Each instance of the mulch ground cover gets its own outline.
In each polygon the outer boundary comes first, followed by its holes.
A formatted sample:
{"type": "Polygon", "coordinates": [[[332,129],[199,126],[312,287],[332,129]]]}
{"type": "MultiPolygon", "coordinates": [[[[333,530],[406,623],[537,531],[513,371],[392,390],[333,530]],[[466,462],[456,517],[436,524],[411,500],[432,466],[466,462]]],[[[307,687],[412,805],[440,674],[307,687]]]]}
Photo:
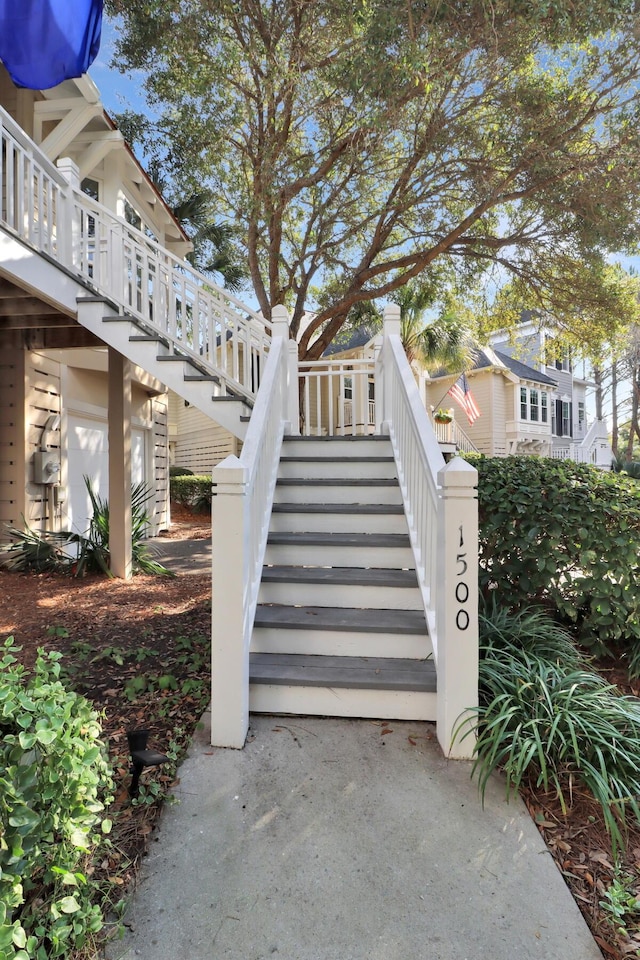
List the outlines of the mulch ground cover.
{"type": "MultiPolygon", "coordinates": [[[[130,583],[98,576],[77,580],[54,574],[12,574],[0,569],[0,640],[12,635],[22,649],[20,657],[27,667],[32,667],[39,647],[63,653],[62,667],[74,689],[86,696],[102,714],[103,733],[116,772],[117,794],[109,816],[114,820],[113,853],[98,867],[114,888],[114,903],[135,880],[140,858],[152,840],[165,794],[175,780],[174,768],[161,766],[145,770],[140,798],[134,804],[129,796],[130,770],[127,731],[143,728],[149,731],[149,747],[174,756],[183,752],[209,700],[210,658],[209,650],[211,585],[209,576],[183,574],[172,579],[137,575],[130,583]]],[[[640,891],[640,829],[630,827],[625,855],[616,865],[597,805],[576,788],[569,809],[563,810],[556,796],[529,784],[522,797],[607,960],[640,957],[640,912],[634,918],[630,910],[640,891]],[[625,915],[616,923],[614,907],[625,901],[625,915]],[[611,890],[619,892],[618,899],[611,897],[611,890]]],[[[208,535],[207,521],[182,515],[171,536],[179,538],[208,535]]],[[[638,696],[640,684],[631,685],[617,662],[600,664],[603,674],[630,695],[638,696]]]]}

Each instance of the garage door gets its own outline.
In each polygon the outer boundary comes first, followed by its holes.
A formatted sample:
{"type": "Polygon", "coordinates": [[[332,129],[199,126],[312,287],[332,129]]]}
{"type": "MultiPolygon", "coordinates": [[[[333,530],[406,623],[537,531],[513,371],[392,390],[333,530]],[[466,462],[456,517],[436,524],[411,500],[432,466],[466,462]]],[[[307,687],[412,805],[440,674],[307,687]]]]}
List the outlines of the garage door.
{"type": "MultiPolygon", "coordinates": [[[[93,489],[104,499],[108,499],[109,479],[108,446],[108,428],[106,420],[69,415],[68,420],[68,484],[67,493],[69,517],[69,528],[76,532],[84,533],[88,529],[92,508],[83,477],[89,476],[93,489]]],[[[132,479],[134,484],[141,482],[145,479],[145,431],[138,428],[132,428],[132,479]]]]}

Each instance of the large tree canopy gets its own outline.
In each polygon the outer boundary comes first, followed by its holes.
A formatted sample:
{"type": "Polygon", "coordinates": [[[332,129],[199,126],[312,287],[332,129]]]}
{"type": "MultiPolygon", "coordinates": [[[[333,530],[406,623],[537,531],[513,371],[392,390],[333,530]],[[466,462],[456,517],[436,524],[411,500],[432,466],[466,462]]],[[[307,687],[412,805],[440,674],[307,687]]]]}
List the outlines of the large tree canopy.
{"type": "Polygon", "coordinates": [[[264,314],[282,302],[292,310],[292,334],[299,337],[302,355],[319,356],[355,305],[391,294],[413,278],[436,283],[441,271],[465,280],[495,269],[499,278],[514,277],[527,304],[578,315],[586,295],[591,316],[611,302],[611,291],[600,279],[609,252],[633,249],[639,235],[640,79],[640,18],[629,0],[530,0],[174,0],[107,0],[107,10],[120,16],[122,28],[115,56],[123,70],[142,70],[147,97],[158,119],[137,124],[146,151],[185,194],[207,186],[217,195],[219,215],[241,229],[253,289],[264,314]],[[314,303],[314,288],[331,289],[331,297],[314,303]],[[315,308],[315,318],[300,335],[302,317],[315,308]]]}

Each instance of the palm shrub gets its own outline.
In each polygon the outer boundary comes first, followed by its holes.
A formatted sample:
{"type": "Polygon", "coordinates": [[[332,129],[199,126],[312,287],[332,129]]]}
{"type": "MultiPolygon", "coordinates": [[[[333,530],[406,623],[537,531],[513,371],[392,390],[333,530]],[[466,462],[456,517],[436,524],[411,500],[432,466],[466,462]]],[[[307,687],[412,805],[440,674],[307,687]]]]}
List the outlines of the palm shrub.
{"type": "Polygon", "coordinates": [[[8,569],[17,572],[35,571],[44,572],[63,569],[70,566],[70,559],[65,550],[68,538],[67,533],[47,532],[37,531],[28,525],[23,516],[23,529],[8,527],[7,532],[10,539],[10,545],[3,550],[0,559],[0,563],[8,569]]]}
{"type": "MultiPolygon", "coordinates": [[[[92,513],[89,529],[85,535],[69,534],[69,542],[76,544],[77,556],[75,567],[75,576],[81,576],[88,571],[102,572],[111,577],[109,546],[109,505],[107,500],[101,497],[93,490],[90,478],[85,475],[84,480],[91,501],[92,513]]],[[[148,485],[142,482],[133,486],[131,497],[132,529],[132,564],[134,572],[140,572],[161,575],[171,575],[170,571],[154,559],[151,549],[145,540],[150,521],[145,506],[152,494],[148,485]]]]}
{"type": "MultiPolygon", "coordinates": [[[[54,570],[64,572],[70,571],[78,578],[89,572],[101,572],[111,577],[109,545],[109,503],[93,490],[90,478],[85,475],[84,480],[91,501],[92,515],[88,530],[82,534],[66,531],[57,532],[35,531],[26,524],[23,530],[7,528],[12,542],[0,558],[0,562],[9,569],[17,572],[54,570]]],[[[150,522],[145,506],[151,495],[151,490],[145,483],[138,483],[132,489],[131,505],[132,511],[132,563],[134,571],[158,575],[173,576],[170,571],[154,559],[152,550],[145,539],[150,522]]]]}
{"type": "Polygon", "coordinates": [[[513,615],[494,609],[480,616],[481,651],[479,720],[473,773],[478,774],[480,790],[483,794],[490,776],[499,767],[505,774],[508,794],[527,782],[556,792],[564,811],[569,807],[573,793],[585,788],[599,804],[615,850],[623,844],[626,818],[628,812],[640,820],[640,704],[633,698],[625,697],[588,667],[589,663],[575,648],[568,634],[542,611],[524,609],[513,615]]]}

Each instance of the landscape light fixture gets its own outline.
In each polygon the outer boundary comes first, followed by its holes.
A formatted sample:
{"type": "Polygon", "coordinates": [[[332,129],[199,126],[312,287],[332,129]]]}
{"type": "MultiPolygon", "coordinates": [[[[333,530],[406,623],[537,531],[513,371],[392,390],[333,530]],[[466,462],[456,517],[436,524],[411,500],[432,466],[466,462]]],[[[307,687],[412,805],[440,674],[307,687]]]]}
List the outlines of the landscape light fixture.
{"type": "Polygon", "coordinates": [[[127,737],[132,763],[130,770],[132,777],[129,791],[130,797],[136,797],[138,793],[140,776],[143,770],[148,767],[161,765],[169,760],[167,756],[157,751],[147,749],[147,743],[149,736],[149,730],[132,730],[127,733],[127,737]]]}

